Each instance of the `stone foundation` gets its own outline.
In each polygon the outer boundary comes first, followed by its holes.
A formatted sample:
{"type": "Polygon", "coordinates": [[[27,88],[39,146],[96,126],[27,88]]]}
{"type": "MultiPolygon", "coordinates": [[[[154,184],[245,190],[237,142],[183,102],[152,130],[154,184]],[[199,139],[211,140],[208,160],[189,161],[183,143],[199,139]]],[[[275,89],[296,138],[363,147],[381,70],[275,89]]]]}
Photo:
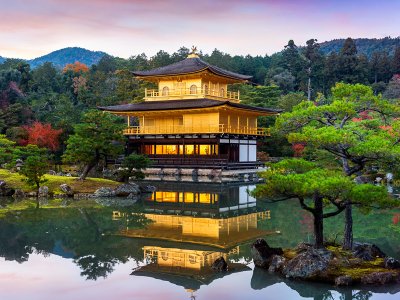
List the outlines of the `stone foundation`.
{"type": "Polygon", "coordinates": [[[149,168],[144,171],[146,175],[146,180],[163,181],[202,182],[208,182],[212,183],[225,182],[259,182],[260,180],[258,173],[266,170],[266,168],[233,170],[211,169],[178,168],[149,168]]]}

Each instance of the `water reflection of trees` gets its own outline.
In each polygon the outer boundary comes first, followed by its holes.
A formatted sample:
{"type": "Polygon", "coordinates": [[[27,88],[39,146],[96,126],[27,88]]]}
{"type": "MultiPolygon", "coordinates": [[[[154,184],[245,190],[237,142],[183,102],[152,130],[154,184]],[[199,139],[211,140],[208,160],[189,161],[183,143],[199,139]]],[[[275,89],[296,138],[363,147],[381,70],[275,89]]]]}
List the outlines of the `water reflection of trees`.
{"type": "Polygon", "coordinates": [[[0,218],[0,255],[6,259],[22,263],[28,260],[32,253],[47,255],[51,253],[62,256],[73,257],[73,261],[80,267],[82,276],[88,279],[95,280],[100,277],[105,277],[114,270],[115,264],[127,262],[131,257],[137,261],[143,260],[142,246],[134,240],[111,235],[128,225],[132,227],[144,227],[145,219],[137,208],[117,208],[132,216],[127,220],[120,221],[111,219],[113,207],[103,207],[101,208],[30,208],[20,211],[11,212],[0,218]]]}

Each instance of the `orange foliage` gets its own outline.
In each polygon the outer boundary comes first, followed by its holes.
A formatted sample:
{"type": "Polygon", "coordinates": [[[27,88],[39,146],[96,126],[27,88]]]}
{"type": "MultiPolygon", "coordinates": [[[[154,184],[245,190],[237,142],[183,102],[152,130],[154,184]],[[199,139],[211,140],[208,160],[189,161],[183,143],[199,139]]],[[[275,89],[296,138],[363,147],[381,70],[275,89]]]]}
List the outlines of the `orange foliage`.
{"type": "Polygon", "coordinates": [[[53,129],[50,124],[43,124],[36,121],[30,126],[26,126],[22,127],[27,131],[27,140],[22,142],[22,144],[32,144],[36,145],[40,147],[48,148],[49,150],[56,151],[59,147],[59,137],[63,130],[61,129],[53,129]]]}
{"type": "Polygon", "coordinates": [[[69,71],[71,71],[75,73],[87,73],[89,70],[88,66],[78,61],[74,62],[76,63],[71,64],[67,64],[63,69],[63,73],[65,73],[69,71]]]}

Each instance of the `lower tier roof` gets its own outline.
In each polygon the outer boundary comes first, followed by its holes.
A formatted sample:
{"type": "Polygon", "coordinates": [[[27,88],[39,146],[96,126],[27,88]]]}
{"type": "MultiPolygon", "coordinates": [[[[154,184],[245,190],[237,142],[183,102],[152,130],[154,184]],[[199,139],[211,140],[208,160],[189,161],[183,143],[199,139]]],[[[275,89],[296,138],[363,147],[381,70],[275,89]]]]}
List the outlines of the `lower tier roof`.
{"type": "Polygon", "coordinates": [[[269,108],[257,107],[228,101],[224,101],[208,99],[190,99],[188,100],[176,100],[154,101],[149,101],[137,103],[125,104],[112,106],[108,106],[98,107],[100,110],[112,112],[134,112],[175,110],[190,109],[209,108],[213,107],[226,106],[257,112],[269,114],[277,114],[283,111],[282,110],[269,108]]]}

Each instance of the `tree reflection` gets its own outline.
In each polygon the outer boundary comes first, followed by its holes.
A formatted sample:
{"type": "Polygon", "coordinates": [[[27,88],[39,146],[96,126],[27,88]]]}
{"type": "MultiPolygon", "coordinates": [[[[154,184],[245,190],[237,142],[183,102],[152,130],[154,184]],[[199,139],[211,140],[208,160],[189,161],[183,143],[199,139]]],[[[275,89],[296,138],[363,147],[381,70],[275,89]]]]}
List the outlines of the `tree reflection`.
{"type": "Polygon", "coordinates": [[[63,208],[43,208],[29,207],[20,211],[12,211],[0,217],[0,255],[6,259],[22,263],[28,260],[30,255],[34,253],[39,253],[46,256],[50,253],[66,257],[73,257],[73,261],[80,267],[82,276],[90,280],[95,280],[100,277],[105,277],[113,271],[116,264],[125,262],[132,258],[138,261],[143,259],[141,245],[137,245],[134,240],[130,240],[113,235],[128,224],[132,227],[143,227],[147,222],[144,216],[137,207],[117,208],[130,216],[128,220],[112,220],[113,207],[102,207],[96,208],[92,207],[82,208],[71,207],[63,208]]]}

